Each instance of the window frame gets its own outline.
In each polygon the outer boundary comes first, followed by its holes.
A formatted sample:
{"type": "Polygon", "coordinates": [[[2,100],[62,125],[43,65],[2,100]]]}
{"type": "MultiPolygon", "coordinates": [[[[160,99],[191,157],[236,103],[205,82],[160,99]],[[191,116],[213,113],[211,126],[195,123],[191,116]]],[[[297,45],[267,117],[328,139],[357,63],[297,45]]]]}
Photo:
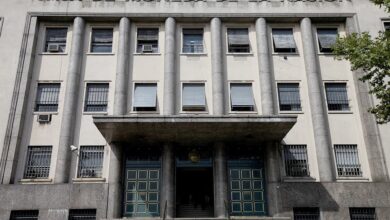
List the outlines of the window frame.
{"type": "Polygon", "coordinates": [[[132,84],[132,89],[131,106],[130,113],[135,114],[158,114],[159,112],[159,101],[158,97],[159,91],[158,93],[159,86],[159,82],[157,81],[134,81],[132,84]],[[140,111],[134,110],[135,93],[136,85],[138,84],[155,84],[156,86],[156,109],[154,110],[138,110],[140,111]]]}
{"type": "Polygon", "coordinates": [[[272,54],[279,55],[279,54],[284,55],[297,55],[299,54],[298,45],[296,39],[295,32],[296,28],[294,26],[290,25],[284,25],[280,26],[276,25],[270,27],[270,38],[272,49],[272,54]],[[276,29],[281,29],[283,30],[290,29],[292,30],[292,34],[294,41],[295,47],[295,51],[293,52],[277,52],[276,49],[274,41],[274,35],[273,30],[276,29]]]}
{"type": "Polygon", "coordinates": [[[307,144],[282,144],[282,150],[283,168],[284,176],[287,178],[300,179],[304,179],[311,178],[310,166],[309,159],[309,155],[308,148],[307,144]],[[298,176],[300,175],[288,175],[287,171],[287,165],[286,163],[287,159],[285,156],[286,152],[285,152],[287,147],[291,147],[292,146],[297,146],[295,147],[301,146],[304,148],[305,152],[306,162],[305,167],[306,165],[306,175],[298,176]]]}
{"type": "Polygon", "coordinates": [[[181,84],[180,103],[180,113],[182,113],[187,114],[185,113],[192,114],[200,114],[198,113],[204,114],[202,113],[207,114],[208,112],[207,97],[206,90],[206,81],[183,81],[179,84],[181,84]],[[183,97],[184,85],[187,84],[199,84],[203,85],[204,92],[204,96],[205,102],[204,110],[184,110],[183,107],[183,97]]]}
{"type": "MultiPolygon", "coordinates": [[[[317,220],[320,220],[321,218],[321,209],[318,207],[294,207],[293,210],[293,219],[296,220],[304,220],[308,219],[309,220],[308,216],[306,215],[316,215],[317,220]],[[302,212],[308,211],[306,212],[308,213],[302,214],[304,216],[296,216],[300,214],[301,213],[296,213],[301,211],[302,212]],[[314,211],[310,214],[308,214],[309,210],[314,211]],[[300,218],[303,217],[302,219],[300,218]]],[[[310,219],[311,220],[311,217],[310,219]]]]}
{"type": "Polygon", "coordinates": [[[325,52],[321,51],[320,42],[319,40],[318,29],[336,29],[337,31],[337,37],[341,36],[341,30],[340,25],[317,25],[314,27],[315,33],[315,35],[317,43],[317,50],[318,54],[323,55],[333,55],[333,51],[327,52],[325,52]]]}
{"type": "Polygon", "coordinates": [[[159,55],[161,54],[160,47],[161,40],[160,37],[161,26],[157,25],[148,24],[145,24],[141,25],[137,25],[135,28],[135,38],[134,54],[137,55],[159,55]],[[139,29],[157,29],[157,51],[155,52],[146,53],[142,52],[143,51],[138,52],[138,35],[139,29]]]}
{"type": "Polygon", "coordinates": [[[96,215],[97,211],[96,209],[69,209],[68,218],[68,220],[77,220],[84,219],[84,217],[88,217],[86,219],[88,219],[92,216],[94,217],[91,217],[96,219],[96,215]],[[84,216],[82,217],[80,218],[77,218],[81,216],[84,216]],[[88,213],[89,212],[91,213],[88,213]]]}
{"type": "Polygon", "coordinates": [[[228,91],[229,109],[229,113],[232,114],[255,114],[257,113],[257,109],[256,100],[254,94],[254,82],[252,81],[231,81],[229,82],[228,83],[228,91]],[[233,84],[247,84],[251,86],[252,97],[253,99],[253,110],[243,111],[232,110],[231,90],[231,85],[233,84]]]}
{"type": "Polygon", "coordinates": [[[0,17],[0,37],[1,37],[3,25],[4,23],[4,17],[0,17]]]}
{"type": "Polygon", "coordinates": [[[60,104],[61,92],[62,82],[60,81],[37,81],[35,89],[33,109],[33,113],[36,114],[58,114],[59,112],[60,104]],[[39,87],[40,84],[58,84],[59,86],[59,88],[57,100],[57,107],[56,111],[38,111],[37,108],[37,102],[39,87]]]}
{"type": "Polygon", "coordinates": [[[108,114],[109,110],[110,96],[110,87],[111,81],[85,81],[84,84],[83,109],[83,113],[84,115],[93,114],[108,114]],[[87,94],[88,84],[106,84],[108,85],[107,98],[106,111],[87,111],[85,110],[87,98],[87,94]]]}
{"type": "MultiPolygon", "coordinates": [[[[390,31],[390,22],[390,18],[386,19],[382,19],[382,26],[384,33],[385,31],[390,31]],[[387,30],[386,28],[386,24],[388,24],[389,25],[389,29],[387,30]]],[[[0,30],[1,32],[1,28],[0,30]]]]}
{"type": "Polygon", "coordinates": [[[38,220],[39,216],[39,210],[11,210],[10,215],[10,220],[16,220],[20,218],[18,217],[28,217],[22,219],[31,220],[38,220]]]}
{"type": "Polygon", "coordinates": [[[53,24],[43,24],[43,29],[42,46],[41,53],[45,55],[66,55],[68,52],[68,45],[70,40],[69,37],[69,33],[70,25],[65,25],[57,24],[59,25],[53,24]],[[62,28],[67,29],[66,35],[65,48],[63,52],[52,52],[46,51],[47,33],[47,29],[59,29],[62,28]]]}
{"type": "Polygon", "coordinates": [[[277,99],[278,109],[279,113],[284,114],[296,114],[303,113],[303,103],[301,91],[302,87],[301,86],[301,81],[276,81],[276,90],[277,96],[276,94],[277,99]],[[298,89],[300,105],[300,110],[281,110],[280,105],[280,99],[279,88],[279,84],[298,84],[298,89]]]}
{"type": "Polygon", "coordinates": [[[114,54],[114,49],[115,35],[114,37],[115,31],[115,27],[110,25],[94,25],[89,27],[90,32],[89,35],[88,53],[86,54],[91,55],[91,54],[98,55],[110,55],[114,54]],[[111,51],[109,52],[93,52],[92,50],[93,46],[93,32],[94,30],[98,30],[101,29],[105,30],[109,29],[112,29],[112,34],[111,51]]]}
{"type": "Polygon", "coordinates": [[[82,145],[77,148],[78,153],[77,163],[76,178],[79,179],[102,179],[104,176],[104,163],[106,156],[105,152],[106,150],[106,145],[82,145]],[[101,176],[89,177],[87,177],[80,175],[81,166],[83,166],[80,164],[82,160],[81,156],[82,148],[85,147],[97,147],[101,148],[103,156],[102,158],[101,165],[101,176]]]}
{"type": "Polygon", "coordinates": [[[365,209],[365,210],[370,211],[374,210],[373,211],[373,219],[378,219],[377,217],[376,208],[374,207],[350,207],[349,210],[350,219],[353,220],[357,220],[362,219],[358,217],[357,219],[353,218],[356,213],[353,213],[353,211],[357,211],[357,210],[361,211],[365,209]]]}
{"type": "Polygon", "coordinates": [[[23,175],[22,179],[25,180],[48,180],[50,177],[52,167],[53,153],[53,146],[51,145],[28,145],[25,154],[25,159],[24,164],[23,175]],[[30,160],[29,160],[31,152],[30,148],[38,148],[41,147],[43,148],[46,147],[50,149],[50,155],[49,164],[46,166],[48,167],[47,176],[41,177],[35,177],[27,176],[27,170],[30,166],[29,167],[30,160]]]}
{"type": "Polygon", "coordinates": [[[340,81],[330,81],[326,80],[328,81],[323,81],[323,87],[325,103],[326,105],[326,109],[328,114],[349,114],[353,113],[351,103],[352,102],[351,98],[349,94],[351,94],[349,91],[349,82],[348,80],[340,81]],[[348,110],[329,110],[327,93],[326,86],[328,84],[345,84],[346,93],[347,97],[348,105],[348,110]]]}
{"type": "Polygon", "coordinates": [[[251,55],[253,52],[251,44],[250,33],[251,26],[245,25],[241,26],[237,25],[227,25],[225,28],[225,32],[226,52],[227,55],[251,55]],[[230,52],[229,49],[229,29],[246,29],[248,32],[248,52],[230,52]]]}
{"type": "Polygon", "coordinates": [[[202,26],[185,26],[181,27],[181,47],[180,54],[187,55],[202,55],[206,54],[205,39],[205,28],[202,26]],[[202,52],[184,52],[184,30],[186,29],[197,29],[202,30],[202,52]]]}
{"type": "MultiPolygon", "coordinates": [[[[360,154],[361,154],[361,150],[359,150],[359,145],[357,144],[333,144],[332,146],[333,150],[333,154],[334,160],[335,170],[337,177],[337,179],[363,179],[364,177],[363,167],[362,165],[361,158],[362,158],[360,154]],[[358,157],[353,159],[353,160],[357,160],[357,162],[360,163],[354,166],[358,166],[359,171],[359,175],[339,175],[339,165],[337,162],[336,150],[336,146],[356,146],[356,157],[358,157]]],[[[342,166],[341,168],[343,168],[342,166]]]]}

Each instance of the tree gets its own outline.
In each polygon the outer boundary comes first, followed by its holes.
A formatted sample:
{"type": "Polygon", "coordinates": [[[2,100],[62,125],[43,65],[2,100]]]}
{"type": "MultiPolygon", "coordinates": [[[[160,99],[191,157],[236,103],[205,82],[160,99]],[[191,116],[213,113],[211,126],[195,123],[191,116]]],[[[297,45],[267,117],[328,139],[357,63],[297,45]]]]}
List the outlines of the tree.
{"type": "MultiPolygon", "coordinates": [[[[336,59],[345,59],[350,61],[352,70],[357,70],[359,69],[364,71],[364,75],[360,79],[361,81],[370,83],[370,93],[373,94],[378,100],[380,102],[368,110],[374,114],[378,123],[382,124],[390,122],[390,31],[385,32],[380,32],[377,37],[373,38],[366,32],[360,34],[356,33],[353,33],[342,38],[339,38],[333,48],[333,51],[336,56],[336,59]]],[[[380,7],[384,7],[387,12],[390,13],[390,0],[370,0],[380,7]]]]}

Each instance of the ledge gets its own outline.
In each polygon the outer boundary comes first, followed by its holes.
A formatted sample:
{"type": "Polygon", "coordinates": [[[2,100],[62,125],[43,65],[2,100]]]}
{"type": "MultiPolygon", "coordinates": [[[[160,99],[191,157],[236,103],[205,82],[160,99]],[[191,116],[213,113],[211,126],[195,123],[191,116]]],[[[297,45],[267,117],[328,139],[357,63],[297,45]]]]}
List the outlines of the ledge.
{"type": "Polygon", "coordinates": [[[18,181],[22,184],[39,184],[52,183],[52,179],[22,179],[18,181]]]}
{"type": "Polygon", "coordinates": [[[73,183],[99,183],[104,182],[107,180],[104,178],[74,178],[72,179],[73,183]]]}

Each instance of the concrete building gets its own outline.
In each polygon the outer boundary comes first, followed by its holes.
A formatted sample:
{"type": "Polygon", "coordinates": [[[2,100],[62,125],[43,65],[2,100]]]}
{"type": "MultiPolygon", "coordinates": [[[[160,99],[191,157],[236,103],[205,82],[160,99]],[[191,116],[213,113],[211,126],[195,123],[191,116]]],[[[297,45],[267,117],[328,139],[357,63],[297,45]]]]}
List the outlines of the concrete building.
{"type": "Polygon", "coordinates": [[[374,117],[366,110],[376,102],[368,92],[368,85],[357,80],[364,73],[357,71],[351,72],[349,62],[333,59],[331,46],[338,35],[367,31],[374,35],[390,26],[390,15],[366,0],[163,0],[14,0],[0,2],[0,122],[0,219],[38,219],[42,220],[91,219],[170,219],[174,218],[307,220],[316,219],[390,219],[390,125],[376,125],[374,117]]]}

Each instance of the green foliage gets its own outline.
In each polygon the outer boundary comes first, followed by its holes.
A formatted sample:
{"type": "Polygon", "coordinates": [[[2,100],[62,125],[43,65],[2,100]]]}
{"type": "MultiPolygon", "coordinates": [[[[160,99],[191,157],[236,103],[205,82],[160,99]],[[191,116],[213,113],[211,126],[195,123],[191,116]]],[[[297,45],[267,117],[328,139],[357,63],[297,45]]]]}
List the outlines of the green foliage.
{"type": "Polygon", "coordinates": [[[387,12],[390,12],[390,0],[370,0],[377,5],[378,5],[382,7],[383,6],[385,7],[387,12]]]}

